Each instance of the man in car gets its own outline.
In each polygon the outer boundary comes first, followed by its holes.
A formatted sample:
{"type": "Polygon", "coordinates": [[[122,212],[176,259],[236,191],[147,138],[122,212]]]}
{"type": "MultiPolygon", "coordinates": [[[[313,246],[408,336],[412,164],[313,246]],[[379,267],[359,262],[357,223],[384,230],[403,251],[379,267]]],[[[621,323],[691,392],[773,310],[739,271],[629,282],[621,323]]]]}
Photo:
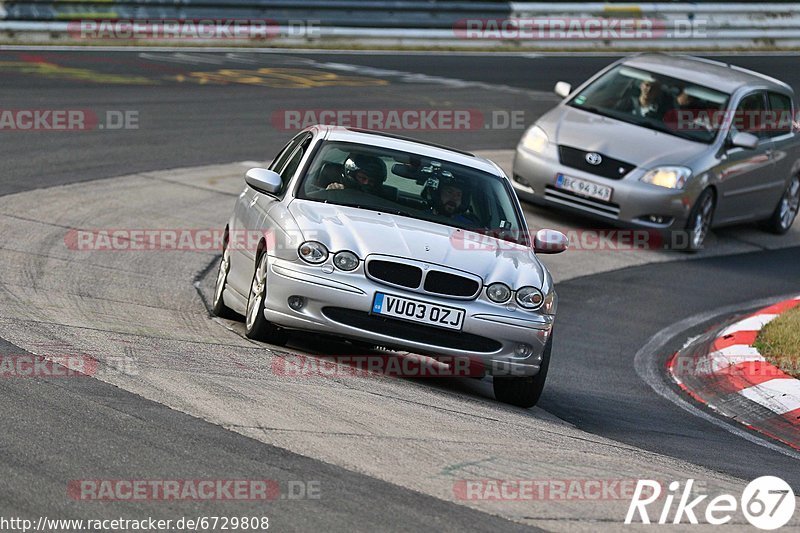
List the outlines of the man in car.
{"type": "Polygon", "coordinates": [[[387,177],[386,167],[383,161],[376,156],[361,154],[350,154],[343,164],[342,178],[327,185],[326,190],[354,189],[375,194],[379,193],[382,186],[387,177]]]}
{"type": "Polygon", "coordinates": [[[430,194],[432,206],[431,210],[434,214],[448,217],[461,224],[474,225],[476,221],[464,214],[470,204],[471,192],[471,188],[469,182],[462,178],[458,178],[447,172],[439,179],[438,187],[431,190],[430,194]]]}
{"type": "Polygon", "coordinates": [[[630,113],[637,116],[659,120],[663,120],[664,116],[673,106],[668,95],[663,90],[661,82],[653,77],[647,79],[643,79],[639,85],[639,96],[632,95],[620,101],[616,107],[618,110],[630,113]]]}

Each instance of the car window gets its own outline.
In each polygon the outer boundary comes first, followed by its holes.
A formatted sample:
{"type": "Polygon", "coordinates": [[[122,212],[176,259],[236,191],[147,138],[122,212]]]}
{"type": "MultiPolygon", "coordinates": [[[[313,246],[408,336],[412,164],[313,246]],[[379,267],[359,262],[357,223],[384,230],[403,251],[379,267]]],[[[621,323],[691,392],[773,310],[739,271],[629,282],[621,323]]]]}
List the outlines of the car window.
{"type": "Polygon", "coordinates": [[[793,116],[792,102],[790,97],[781,93],[769,92],[768,95],[769,108],[767,130],[771,137],[783,135],[792,132],[793,116]]]}
{"type": "Polygon", "coordinates": [[[292,178],[295,174],[303,157],[311,144],[312,137],[310,134],[301,139],[300,145],[296,147],[289,157],[285,165],[277,172],[281,175],[282,183],[281,192],[285,190],[292,178]]]}
{"type": "Polygon", "coordinates": [[[717,136],[730,95],[708,87],[626,65],[619,65],[606,73],[576,94],[567,105],[650,129],[705,143],[711,143],[717,136]]]}
{"type": "Polygon", "coordinates": [[[285,165],[286,161],[300,142],[309,134],[306,133],[301,133],[293,138],[290,142],[285,145],[274,159],[268,168],[273,171],[277,172],[285,165]]]}
{"type": "Polygon", "coordinates": [[[513,194],[503,178],[474,168],[412,153],[352,143],[326,142],[316,155],[298,189],[298,197],[306,199],[392,213],[456,227],[489,232],[493,235],[510,240],[525,239],[520,233],[523,227],[516,209],[513,194]]]}
{"type": "Polygon", "coordinates": [[[740,101],[732,118],[731,129],[731,135],[740,132],[750,133],[761,138],[767,137],[768,135],[764,128],[764,120],[766,113],[766,105],[763,91],[757,91],[746,96],[740,101]]]}

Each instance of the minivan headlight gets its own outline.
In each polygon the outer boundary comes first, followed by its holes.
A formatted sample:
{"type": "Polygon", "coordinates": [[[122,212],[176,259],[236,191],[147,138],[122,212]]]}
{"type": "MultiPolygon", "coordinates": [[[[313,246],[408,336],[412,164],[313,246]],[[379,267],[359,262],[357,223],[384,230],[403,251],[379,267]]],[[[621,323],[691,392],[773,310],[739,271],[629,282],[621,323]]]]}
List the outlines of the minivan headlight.
{"type": "Polygon", "coordinates": [[[533,152],[538,153],[543,152],[549,142],[548,136],[540,126],[533,126],[525,132],[521,141],[521,144],[527,149],[533,152]]]}
{"type": "Polygon", "coordinates": [[[664,166],[652,169],[642,176],[640,180],[643,182],[662,187],[673,189],[683,189],[687,181],[691,175],[691,169],[679,166],[664,166]]]}

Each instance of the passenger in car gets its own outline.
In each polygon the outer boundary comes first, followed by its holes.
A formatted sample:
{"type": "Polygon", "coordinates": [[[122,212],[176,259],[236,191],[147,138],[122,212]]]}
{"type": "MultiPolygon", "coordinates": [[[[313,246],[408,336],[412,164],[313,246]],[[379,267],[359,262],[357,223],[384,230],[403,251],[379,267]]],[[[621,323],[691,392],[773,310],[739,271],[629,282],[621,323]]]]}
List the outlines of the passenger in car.
{"type": "Polygon", "coordinates": [[[696,98],[688,94],[686,87],[683,86],[679,88],[679,92],[675,98],[675,107],[680,110],[690,110],[697,109],[698,102],[696,98]]]}
{"type": "Polygon", "coordinates": [[[437,187],[429,187],[428,195],[432,204],[431,213],[448,217],[457,222],[468,225],[475,225],[476,221],[472,217],[465,213],[470,206],[471,200],[472,187],[468,181],[462,178],[458,178],[448,172],[439,179],[437,187]]]}

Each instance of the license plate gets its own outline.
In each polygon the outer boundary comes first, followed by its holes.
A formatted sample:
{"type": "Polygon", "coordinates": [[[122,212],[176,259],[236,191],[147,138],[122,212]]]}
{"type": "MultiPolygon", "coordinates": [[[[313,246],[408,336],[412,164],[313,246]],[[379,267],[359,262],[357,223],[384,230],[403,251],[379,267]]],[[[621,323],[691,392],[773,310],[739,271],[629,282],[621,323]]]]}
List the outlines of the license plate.
{"type": "Polygon", "coordinates": [[[398,296],[376,292],[372,308],[372,314],[380,315],[450,329],[461,330],[466,312],[462,309],[445,306],[398,296]]]}
{"type": "Polygon", "coordinates": [[[613,188],[598,184],[587,180],[566,176],[562,174],[557,174],[556,185],[557,188],[568,190],[579,195],[604,201],[610,201],[612,196],[613,188]]]}

